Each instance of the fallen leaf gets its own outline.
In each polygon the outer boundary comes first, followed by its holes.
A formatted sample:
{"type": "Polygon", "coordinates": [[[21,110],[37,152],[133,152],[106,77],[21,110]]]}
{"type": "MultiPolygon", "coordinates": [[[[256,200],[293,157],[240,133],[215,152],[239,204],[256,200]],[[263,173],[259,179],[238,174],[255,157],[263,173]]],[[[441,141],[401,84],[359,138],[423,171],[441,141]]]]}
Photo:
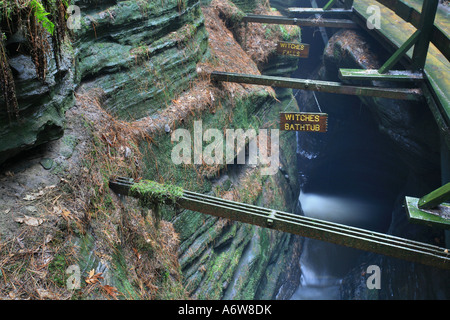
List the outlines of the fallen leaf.
{"type": "Polygon", "coordinates": [[[28,201],[32,201],[36,199],[37,198],[33,195],[27,195],[22,199],[28,201]]]}
{"type": "Polygon", "coordinates": [[[40,218],[33,217],[25,215],[23,216],[25,217],[17,217],[13,220],[16,222],[21,223],[25,223],[26,225],[33,226],[38,226],[44,222],[44,220],[40,218]]]}
{"type": "Polygon", "coordinates": [[[48,234],[45,238],[45,242],[44,243],[46,244],[53,240],[53,236],[50,234],[48,234]]]}
{"type": "Polygon", "coordinates": [[[65,218],[67,218],[65,219],[69,218],[70,214],[70,211],[66,210],[68,209],[64,209],[61,211],[61,215],[65,218]]]}
{"type": "Polygon", "coordinates": [[[104,279],[101,276],[102,273],[99,273],[95,274],[95,270],[93,269],[88,272],[88,276],[85,280],[86,283],[90,284],[94,284],[101,281],[98,280],[100,279],[104,279]]]}
{"type": "Polygon", "coordinates": [[[26,196],[22,199],[28,201],[32,201],[45,194],[44,190],[50,190],[56,187],[56,185],[49,185],[51,186],[46,186],[44,189],[39,191],[40,192],[32,193],[26,196]]]}
{"type": "Polygon", "coordinates": [[[137,249],[133,248],[132,249],[134,252],[138,260],[142,259],[141,258],[141,255],[138,251],[137,249]]]}
{"type": "Polygon", "coordinates": [[[113,287],[108,285],[105,285],[101,287],[106,291],[107,294],[111,296],[115,299],[117,300],[118,298],[117,299],[117,294],[119,293],[116,287],[113,287]]]}
{"type": "Polygon", "coordinates": [[[57,298],[53,293],[45,289],[39,288],[38,287],[37,291],[41,299],[49,299],[53,300],[57,298]]]}

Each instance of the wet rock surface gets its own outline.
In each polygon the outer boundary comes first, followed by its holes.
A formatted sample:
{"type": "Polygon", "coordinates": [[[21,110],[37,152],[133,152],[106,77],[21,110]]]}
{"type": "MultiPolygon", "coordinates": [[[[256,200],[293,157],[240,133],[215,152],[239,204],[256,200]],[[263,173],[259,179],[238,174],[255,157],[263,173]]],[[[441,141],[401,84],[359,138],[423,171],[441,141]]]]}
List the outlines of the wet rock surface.
{"type": "Polygon", "coordinates": [[[4,107],[3,100],[0,99],[1,104],[0,111],[0,165],[10,158],[24,151],[62,137],[64,131],[65,113],[74,103],[73,93],[75,86],[71,54],[67,51],[62,57],[59,70],[57,68],[53,58],[49,58],[49,69],[44,82],[38,79],[31,57],[21,54],[13,56],[9,60],[11,69],[15,77],[16,94],[19,106],[19,119],[10,119],[4,107]]]}
{"type": "MultiPolygon", "coordinates": [[[[119,199],[102,183],[85,188],[77,185],[68,185],[70,178],[83,176],[82,181],[87,184],[98,173],[86,167],[87,163],[101,167],[98,158],[113,160],[110,164],[130,161],[130,168],[143,167],[146,163],[133,161],[135,154],[129,156],[131,144],[124,148],[116,148],[111,137],[118,138],[113,129],[99,133],[99,129],[116,128],[117,118],[131,120],[148,116],[149,121],[158,118],[157,113],[172,103],[179,104],[175,99],[186,90],[189,99],[189,90],[195,81],[197,63],[209,58],[208,33],[204,25],[204,17],[198,1],[167,1],[164,7],[151,7],[155,2],[137,1],[75,1],[81,8],[82,28],[75,32],[70,70],[72,90],[76,87],[74,100],[61,119],[60,139],[51,141],[9,160],[5,165],[0,180],[1,193],[0,198],[0,235],[13,240],[26,224],[24,215],[44,224],[34,227],[44,233],[43,225],[58,231],[65,214],[84,219],[92,214],[90,207],[104,195],[108,200],[108,219],[108,240],[103,242],[105,226],[98,221],[99,216],[92,216],[85,233],[76,232],[68,246],[76,248],[70,255],[76,260],[83,274],[94,270],[105,275],[105,283],[116,287],[128,297],[140,297],[140,289],[134,288],[131,279],[142,265],[142,259],[125,244],[133,245],[116,235],[131,226],[123,226],[123,206],[135,208],[133,200],[119,199]],[[58,211],[58,203],[65,200],[74,200],[75,206],[58,211]],[[113,119],[100,108],[118,117],[113,119]],[[46,191],[58,189],[57,195],[46,191]],[[118,252],[114,242],[121,243],[118,252]]],[[[168,256],[174,257],[178,254],[185,288],[194,298],[275,298],[280,287],[286,292],[293,291],[289,284],[295,276],[285,270],[298,266],[299,238],[272,230],[226,221],[194,212],[185,212],[177,216],[165,216],[164,226],[174,226],[180,238],[180,249],[178,253],[171,252],[168,256]]],[[[298,192],[295,178],[295,135],[282,135],[280,164],[284,169],[271,177],[261,177],[254,166],[236,167],[208,180],[195,191],[211,192],[211,183],[218,192],[226,191],[237,195],[236,199],[264,206],[290,211],[298,192]]],[[[273,90],[243,87],[238,90],[231,90],[222,95],[207,95],[210,106],[203,112],[190,112],[211,126],[230,125],[226,120],[233,119],[232,125],[244,129],[275,121],[280,108],[294,110],[297,106],[290,90],[280,90],[275,100],[273,90]]],[[[163,119],[160,134],[152,130],[152,143],[142,141],[142,150],[152,147],[158,148],[157,170],[147,169],[146,178],[154,178],[155,173],[175,176],[177,184],[187,188],[198,178],[195,170],[163,170],[163,161],[170,160],[170,134],[176,127],[172,121],[170,125],[163,119]]],[[[232,60],[242,54],[245,67],[257,72],[258,68],[244,52],[225,26],[222,30],[229,38],[219,49],[232,60]]],[[[26,57],[19,57],[12,61],[23,80],[32,78],[33,74],[26,57]]],[[[274,61],[269,64],[269,70],[283,65],[282,74],[287,74],[296,69],[295,60],[274,61]]],[[[37,87],[32,90],[24,90],[21,94],[27,98],[27,93],[49,95],[48,87],[37,87]]],[[[152,255],[152,245],[138,239],[138,248],[146,255],[152,255]]],[[[181,283],[178,272],[166,273],[168,278],[181,283]]],[[[124,121],[119,124],[128,128],[127,135],[134,132],[124,121]]],[[[155,266],[162,275],[168,266],[155,266]]],[[[167,292],[173,296],[184,292],[175,290],[167,292]]],[[[182,125],[191,120],[183,119],[176,125],[182,125]]],[[[53,260],[67,258],[62,254],[53,260]]],[[[172,231],[166,234],[170,238],[174,237],[172,231]]]]}
{"type": "Polygon", "coordinates": [[[75,52],[77,68],[77,79],[87,88],[101,87],[107,95],[104,102],[105,108],[111,113],[123,119],[134,120],[150,115],[167,105],[183,91],[187,89],[195,77],[196,64],[205,57],[207,47],[208,35],[204,26],[204,21],[199,2],[194,0],[186,1],[167,0],[162,7],[157,2],[137,1],[101,1],[96,4],[87,4],[82,7],[81,29],[76,31],[75,52]]]}

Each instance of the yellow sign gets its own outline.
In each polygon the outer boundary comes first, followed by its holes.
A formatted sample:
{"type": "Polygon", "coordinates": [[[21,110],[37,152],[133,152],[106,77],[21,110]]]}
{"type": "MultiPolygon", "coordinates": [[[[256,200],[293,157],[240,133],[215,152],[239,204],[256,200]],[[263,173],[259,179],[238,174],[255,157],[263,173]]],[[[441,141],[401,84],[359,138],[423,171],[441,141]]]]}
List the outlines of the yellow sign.
{"type": "Polygon", "coordinates": [[[328,114],[324,113],[293,112],[295,113],[280,113],[280,130],[291,131],[296,131],[319,132],[327,132],[327,128],[328,114]]]}
{"type": "Polygon", "coordinates": [[[277,53],[281,55],[286,55],[298,57],[303,58],[307,58],[309,55],[309,44],[296,43],[282,42],[278,42],[277,47],[277,53]]]}

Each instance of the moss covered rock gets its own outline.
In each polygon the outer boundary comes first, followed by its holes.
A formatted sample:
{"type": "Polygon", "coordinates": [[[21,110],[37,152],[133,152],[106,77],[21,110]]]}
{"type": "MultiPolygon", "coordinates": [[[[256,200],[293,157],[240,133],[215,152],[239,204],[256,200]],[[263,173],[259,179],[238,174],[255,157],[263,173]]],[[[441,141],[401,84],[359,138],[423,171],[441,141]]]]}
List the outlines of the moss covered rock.
{"type": "Polygon", "coordinates": [[[23,151],[61,137],[64,131],[65,113],[74,103],[73,91],[75,87],[70,45],[66,43],[58,71],[54,58],[48,58],[48,69],[45,81],[39,80],[31,57],[23,54],[12,56],[9,61],[14,77],[19,110],[19,119],[10,119],[6,110],[4,102],[0,97],[0,164],[23,151]]]}
{"type": "Polygon", "coordinates": [[[76,45],[77,78],[88,87],[99,87],[106,93],[105,108],[122,119],[136,119],[153,114],[167,105],[187,88],[196,75],[196,65],[206,54],[208,35],[204,27],[204,22],[198,0],[185,1],[167,0],[162,7],[160,1],[119,1],[115,3],[105,2],[98,6],[91,5],[82,10],[81,28],[76,33],[76,45]]]}

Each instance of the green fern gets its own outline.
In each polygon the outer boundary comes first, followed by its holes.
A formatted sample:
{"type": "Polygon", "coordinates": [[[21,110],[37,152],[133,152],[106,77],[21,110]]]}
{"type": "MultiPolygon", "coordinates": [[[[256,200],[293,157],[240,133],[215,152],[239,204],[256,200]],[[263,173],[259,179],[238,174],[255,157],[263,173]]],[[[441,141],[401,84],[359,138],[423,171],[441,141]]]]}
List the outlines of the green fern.
{"type": "Polygon", "coordinates": [[[39,22],[41,22],[43,27],[52,35],[53,35],[54,29],[55,27],[53,23],[47,18],[48,12],[46,12],[44,8],[40,2],[36,0],[31,0],[30,5],[34,10],[35,16],[39,22]]]}

